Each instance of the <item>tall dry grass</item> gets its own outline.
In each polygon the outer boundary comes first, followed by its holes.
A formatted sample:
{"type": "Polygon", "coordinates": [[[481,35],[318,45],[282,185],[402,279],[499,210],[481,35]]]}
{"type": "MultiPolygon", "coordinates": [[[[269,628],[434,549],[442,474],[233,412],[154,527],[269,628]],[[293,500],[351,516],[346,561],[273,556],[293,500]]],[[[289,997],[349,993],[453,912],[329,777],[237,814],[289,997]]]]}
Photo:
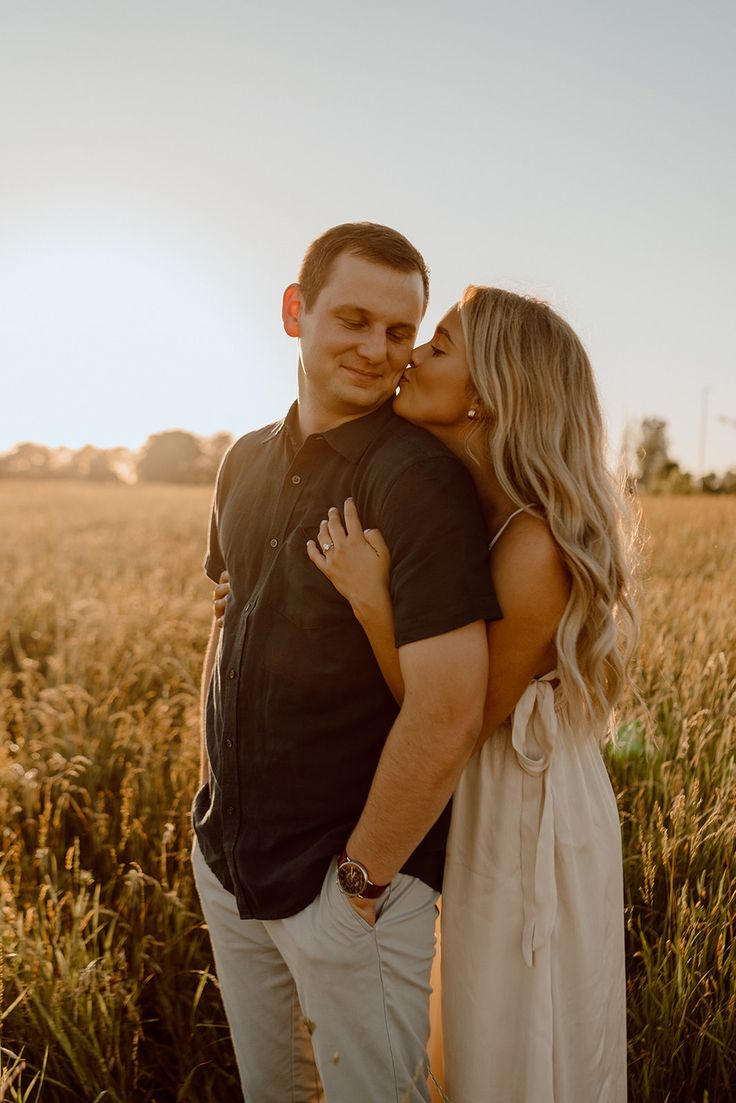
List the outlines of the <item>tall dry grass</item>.
{"type": "Polygon", "coordinates": [[[736,667],[736,499],[707,498],[646,499],[644,512],[649,531],[648,568],[641,599],[643,636],[636,678],[641,701],[631,701],[623,711],[617,747],[609,759],[623,820],[628,937],[628,974],[631,1095],[633,1099],[709,1103],[736,1100],[736,667]]]}
{"type": "Polygon", "coordinates": [[[21,1059],[26,1066],[5,1096],[17,1100],[45,1061],[42,1100],[144,1101],[237,1099],[237,1081],[189,869],[189,807],[198,772],[198,680],[210,613],[200,563],[210,492],[199,488],[110,488],[0,483],[0,513],[6,535],[0,556],[3,585],[0,612],[0,725],[0,822],[3,826],[0,889],[2,896],[2,1047],[7,1079],[21,1059]]]}
{"type": "MultiPolygon", "coordinates": [[[[200,568],[210,492],[202,488],[110,487],[0,482],[2,596],[0,600],[0,877],[0,1100],[155,1102],[237,1099],[237,1079],[189,868],[189,807],[197,776],[198,679],[209,620],[209,589],[200,568]]],[[[736,1099],[736,820],[734,623],[736,500],[657,499],[644,503],[651,534],[649,577],[642,597],[644,637],[638,673],[640,695],[622,710],[620,740],[608,757],[623,820],[628,931],[631,1100],[709,1102],[736,1099]]]]}

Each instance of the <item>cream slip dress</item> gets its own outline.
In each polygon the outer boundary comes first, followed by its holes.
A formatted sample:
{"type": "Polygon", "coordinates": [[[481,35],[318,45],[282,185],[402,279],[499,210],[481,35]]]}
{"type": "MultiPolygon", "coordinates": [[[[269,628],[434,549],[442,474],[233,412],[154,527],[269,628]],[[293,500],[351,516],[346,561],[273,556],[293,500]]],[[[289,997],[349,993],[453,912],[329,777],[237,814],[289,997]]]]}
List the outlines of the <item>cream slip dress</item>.
{"type": "MultiPolygon", "coordinates": [[[[623,1103],[626,1099],[626,1032],[623,888],[620,824],[614,793],[604,764],[598,734],[569,729],[556,707],[556,672],[531,681],[507,722],[471,757],[454,796],[442,898],[441,968],[446,1091],[451,1103],[623,1103]]],[[[493,539],[495,544],[517,510],[493,539]]]]}

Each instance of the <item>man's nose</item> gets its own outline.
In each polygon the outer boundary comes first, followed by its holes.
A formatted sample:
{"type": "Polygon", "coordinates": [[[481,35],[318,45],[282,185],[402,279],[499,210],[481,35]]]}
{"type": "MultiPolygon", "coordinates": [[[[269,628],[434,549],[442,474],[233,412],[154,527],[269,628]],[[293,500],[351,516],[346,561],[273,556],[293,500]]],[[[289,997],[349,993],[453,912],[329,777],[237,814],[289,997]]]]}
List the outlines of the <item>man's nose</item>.
{"type": "Polygon", "coordinates": [[[386,360],[387,352],[387,336],[385,330],[379,327],[373,327],[361,335],[361,339],[358,345],[358,351],[362,358],[372,363],[381,363],[386,360]]]}

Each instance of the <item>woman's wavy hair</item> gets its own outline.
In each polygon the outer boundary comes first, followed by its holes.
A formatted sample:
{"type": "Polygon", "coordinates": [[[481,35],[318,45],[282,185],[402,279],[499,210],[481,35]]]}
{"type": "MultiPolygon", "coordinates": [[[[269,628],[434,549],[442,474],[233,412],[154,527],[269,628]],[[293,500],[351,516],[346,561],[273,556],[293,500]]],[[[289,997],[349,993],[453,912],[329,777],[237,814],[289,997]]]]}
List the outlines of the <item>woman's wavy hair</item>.
{"type": "Polygon", "coordinates": [[[464,292],[459,308],[472,384],[479,398],[480,416],[472,434],[484,433],[497,479],[513,502],[543,516],[563,554],[571,579],[571,593],[555,637],[562,710],[570,725],[591,724],[601,731],[611,724],[612,713],[628,684],[628,668],[638,633],[633,580],[638,516],[632,501],[607,468],[605,433],[593,372],[586,351],[571,327],[544,302],[495,288],[470,286],[464,292]]]}

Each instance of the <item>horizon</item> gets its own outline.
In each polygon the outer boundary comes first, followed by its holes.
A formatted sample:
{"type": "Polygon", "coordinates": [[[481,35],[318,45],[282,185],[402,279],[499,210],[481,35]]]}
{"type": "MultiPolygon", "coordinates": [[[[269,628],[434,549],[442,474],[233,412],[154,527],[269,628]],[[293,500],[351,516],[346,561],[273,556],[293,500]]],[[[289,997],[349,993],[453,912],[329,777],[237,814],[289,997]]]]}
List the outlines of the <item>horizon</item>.
{"type": "MultiPolygon", "coordinates": [[[[201,442],[210,442],[219,436],[229,436],[232,444],[252,429],[239,434],[232,430],[222,427],[210,432],[201,433],[179,425],[155,430],[137,444],[116,443],[108,445],[101,445],[89,440],[81,444],[72,446],[66,443],[51,444],[37,440],[18,440],[9,448],[0,450],[0,458],[10,456],[18,448],[24,445],[31,445],[47,449],[51,453],[69,453],[73,455],[89,448],[101,453],[123,451],[135,455],[143,449],[151,438],[170,433],[182,433],[191,436],[201,442]]],[[[627,453],[631,459],[635,457],[636,438],[628,441],[628,450],[624,438],[616,448],[609,441],[608,460],[611,470],[623,470],[632,474],[633,468],[624,462],[627,453]]],[[[700,473],[690,471],[680,461],[672,449],[672,442],[667,431],[667,457],[677,464],[682,472],[691,474],[696,479],[701,477],[700,473]]],[[[701,475],[714,475],[721,478],[727,474],[736,473],[736,462],[732,467],[727,466],[721,469],[705,470],[701,475]]],[[[630,434],[642,429],[644,418],[636,424],[628,426],[630,434]]]]}

